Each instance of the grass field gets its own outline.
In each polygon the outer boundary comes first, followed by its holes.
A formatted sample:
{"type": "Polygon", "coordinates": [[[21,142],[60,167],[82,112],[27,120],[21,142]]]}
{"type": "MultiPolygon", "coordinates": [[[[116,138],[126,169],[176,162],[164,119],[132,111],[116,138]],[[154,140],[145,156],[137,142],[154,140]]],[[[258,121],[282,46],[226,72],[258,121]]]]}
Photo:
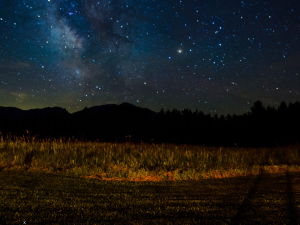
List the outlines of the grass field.
{"type": "Polygon", "coordinates": [[[234,148],[212,147],[185,145],[159,144],[144,144],[83,142],[75,141],[75,142],[59,140],[43,141],[28,140],[4,141],[2,137],[0,144],[0,154],[1,170],[18,169],[48,171],[54,173],[61,173],[79,175],[89,178],[108,180],[141,181],[165,181],[194,180],[210,178],[216,178],[235,177],[259,174],[261,169],[268,173],[280,173],[288,171],[299,171],[300,159],[300,150],[299,145],[271,149],[267,148],[254,149],[248,148],[245,149],[236,147],[234,148]]]}
{"type": "Polygon", "coordinates": [[[280,208],[285,207],[287,210],[282,217],[275,209],[273,219],[266,218],[271,208],[264,209],[259,213],[266,212],[262,216],[269,224],[276,223],[278,216],[284,221],[296,220],[293,216],[298,209],[297,201],[290,197],[290,182],[295,183],[300,178],[291,178],[293,173],[300,171],[299,164],[300,149],[298,145],[270,149],[266,148],[252,149],[212,147],[185,145],[159,144],[104,143],[55,140],[37,141],[33,138],[29,140],[22,139],[8,140],[1,138],[0,147],[0,180],[2,185],[0,201],[2,211],[1,218],[10,224],[18,224],[25,220],[35,224],[47,221],[58,224],[68,221],[73,225],[75,218],[83,224],[88,220],[92,224],[108,223],[116,221],[135,221],[130,224],[147,224],[147,217],[152,223],[159,224],[169,221],[171,225],[179,219],[172,221],[176,216],[192,220],[186,224],[197,223],[199,215],[209,224],[230,224],[232,220],[239,221],[241,216],[247,214],[242,204],[249,205],[253,194],[249,197],[252,188],[264,179],[268,185],[267,191],[274,188],[274,181],[287,180],[286,186],[278,188],[276,195],[259,197],[258,203],[269,202],[268,207],[276,205],[280,208]],[[218,195],[223,196],[221,200],[215,199],[218,195]],[[286,197],[281,197],[284,192],[286,197]]]}

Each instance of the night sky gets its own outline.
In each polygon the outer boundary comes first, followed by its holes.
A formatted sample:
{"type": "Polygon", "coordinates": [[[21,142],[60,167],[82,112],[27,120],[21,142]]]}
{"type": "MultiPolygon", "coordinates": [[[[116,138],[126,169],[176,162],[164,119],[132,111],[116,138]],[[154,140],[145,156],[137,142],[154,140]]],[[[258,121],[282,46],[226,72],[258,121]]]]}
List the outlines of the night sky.
{"type": "Polygon", "coordinates": [[[263,0],[252,1],[192,0],[81,0],[9,0],[0,2],[0,106],[16,107],[24,110],[49,107],[61,107],[72,113],[87,107],[109,104],[119,104],[126,102],[158,112],[163,108],[183,110],[185,108],[220,115],[234,114],[238,115],[248,112],[256,100],[261,100],[265,106],[279,106],[283,100],[287,103],[299,101],[300,73],[300,13],[298,0],[287,1],[263,0]]]}

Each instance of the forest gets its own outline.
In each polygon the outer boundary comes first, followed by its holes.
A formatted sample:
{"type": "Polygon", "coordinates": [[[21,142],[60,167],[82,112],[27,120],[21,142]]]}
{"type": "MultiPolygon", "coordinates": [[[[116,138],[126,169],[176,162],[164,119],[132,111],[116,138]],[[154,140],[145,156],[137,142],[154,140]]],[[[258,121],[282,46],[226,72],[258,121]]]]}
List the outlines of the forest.
{"type": "Polygon", "coordinates": [[[261,101],[257,100],[251,108],[251,111],[242,115],[209,115],[197,110],[193,112],[189,109],[185,109],[181,111],[175,109],[164,111],[163,109],[158,113],[152,111],[146,108],[140,108],[128,103],[123,103],[119,105],[110,105],[96,106],[89,108],[86,107],[81,111],[71,114],[65,109],[59,107],[39,109],[26,110],[10,107],[0,107],[0,130],[4,139],[14,139],[18,137],[52,140],[57,139],[61,139],[64,141],[71,140],[109,142],[158,143],[188,144],[209,146],[246,147],[272,147],[295,144],[299,144],[300,130],[300,103],[296,102],[287,104],[283,101],[278,108],[270,107],[264,107],[261,101]]]}

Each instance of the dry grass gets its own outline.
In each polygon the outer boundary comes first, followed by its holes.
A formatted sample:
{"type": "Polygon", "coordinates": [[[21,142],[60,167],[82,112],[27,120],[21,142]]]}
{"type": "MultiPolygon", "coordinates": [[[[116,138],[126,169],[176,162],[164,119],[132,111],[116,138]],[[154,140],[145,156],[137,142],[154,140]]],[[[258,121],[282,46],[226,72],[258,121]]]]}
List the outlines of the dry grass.
{"type": "Polygon", "coordinates": [[[36,140],[36,137],[30,137],[27,130],[27,135],[19,138],[8,136],[3,140],[3,136],[1,136],[0,149],[0,170],[35,170],[44,171],[48,173],[62,173],[70,175],[79,176],[89,179],[94,179],[118,181],[169,181],[192,180],[221,178],[257,175],[263,171],[268,174],[277,173],[284,173],[287,171],[300,171],[299,164],[299,145],[285,147],[252,149],[253,148],[234,148],[212,147],[185,145],[157,144],[105,143],[58,139],[36,140]]]}

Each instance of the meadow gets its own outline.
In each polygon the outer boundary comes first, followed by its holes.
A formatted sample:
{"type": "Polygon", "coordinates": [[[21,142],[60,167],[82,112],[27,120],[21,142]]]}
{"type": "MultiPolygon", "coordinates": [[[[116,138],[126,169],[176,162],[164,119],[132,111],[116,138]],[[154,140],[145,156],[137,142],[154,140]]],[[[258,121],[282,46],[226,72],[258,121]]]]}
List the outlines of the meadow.
{"type": "MultiPolygon", "coordinates": [[[[213,194],[217,191],[229,196],[237,185],[229,182],[237,182],[245,188],[241,188],[241,195],[245,195],[244,191],[256,182],[257,177],[274,175],[278,176],[300,171],[300,150],[299,145],[285,146],[274,148],[233,148],[167,144],[127,143],[105,143],[58,139],[37,140],[33,138],[15,138],[15,140],[4,140],[1,136],[0,149],[0,171],[2,187],[0,200],[8,204],[3,209],[2,220],[12,221],[8,224],[16,224],[24,219],[33,223],[36,218],[36,214],[40,215],[40,221],[36,222],[72,220],[69,216],[75,214],[83,221],[87,220],[107,223],[117,221],[132,220],[141,221],[131,224],[141,224],[147,218],[157,218],[156,223],[160,224],[161,219],[173,219],[169,215],[181,215],[180,211],[187,207],[185,214],[191,216],[187,218],[198,218],[199,213],[192,213],[188,210],[195,210],[204,213],[201,218],[206,218],[211,213],[227,215],[216,220],[222,223],[233,218],[241,218],[233,216],[237,210],[231,207],[232,213],[223,207],[213,210],[216,206],[209,208],[209,204],[214,199],[213,194]],[[180,203],[180,199],[185,199],[189,193],[187,189],[194,187],[203,191],[210,187],[210,197],[195,208],[192,202],[180,203]],[[92,210],[96,203],[89,203],[101,191],[104,191],[102,203],[107,205],[96,212],[92,210]],[[152,193],[147,197],[132,197],[143,193],[136,188],[145,185],[143,194],[152,193]],[[173,192],[173,197],[168,200],[158,201],[157,193],[164,198],[173,192]],[[56,193],[65,192],[65,195],[46,195],[43,191],[47,185],[50,189],[45,193],[56,193]],[[21,192],[27,201],[21,211],[26,215],[21,215],[19,205],[23,202],[21,192]],[[47,197],[47,202],[52,202],[52,207],[46,207],[45,202],[37,199],[47,197]],[[176,209],[167,209],[174,200],[179,204],[176,209]],[[181,188],[181,197],[175,199],[174,194],[181,188]],[[74,206],[70,208],[70,203],[65,206],[66,200],[74,202],[74,206]],[[149,208],[156,206],[160,208],[153,209],[149,213],[149,208]],[[65,217],[59,216],[59,212],[64,212],[65,217]],[[137,219],[141,214],[144,219],[137,219]],[[39,211],[40,207],[44,208],[43,212],[39,211]],[[176,189],[177,191],[171,191],[171,187],[176,189]],[[195,187],[193,182],[199,182],[195,187]],[[118,215],[112,212],[119,211],[118,215]],[[148,190],[154,188],[155,192],[148,190]],[[76,195],[81,193],[80,198],[76,195]],[[145,210],[138,214],[141,209],[145,210]],[[12,193],[12,189],[17,191],[12,193]]],[[[240,205],[245,196],[238,200],[234,200],[234,204],[240,205]]],[[[269,185],[277,179],[268,180],[269,185]]],[[[235,192],[237,197],[239,192],[235,192]]],[[[227,206],[229,203],[223,202],[227,206]]]]}
{"type": "Polygon", "coordinates": [[[48,171],[54,173],[62,173],[81,176],[99,178],[105,180],[144,181],[162,181],[167,180],[172,181],[205,179],[210,178],[220,178],[258,175],[262,169],[267,173],[280,173],[288,171],[299,171],[300,159],[300,150],[299,145],[288,146],[275,148],[237,148],[211,147],[187,145],[161,144],[151,144],[143,143],[139,144],[127,143],[114,143],[84,142],[76,140],[64,140],[61,138],[57,140],[44,140],[36,141],[34,137],[30,139],[22,138],[11,141],[3,141],[3,137],[1,137],[0,148],[0,160],[2,170],[17,169],[48,171]]]}

